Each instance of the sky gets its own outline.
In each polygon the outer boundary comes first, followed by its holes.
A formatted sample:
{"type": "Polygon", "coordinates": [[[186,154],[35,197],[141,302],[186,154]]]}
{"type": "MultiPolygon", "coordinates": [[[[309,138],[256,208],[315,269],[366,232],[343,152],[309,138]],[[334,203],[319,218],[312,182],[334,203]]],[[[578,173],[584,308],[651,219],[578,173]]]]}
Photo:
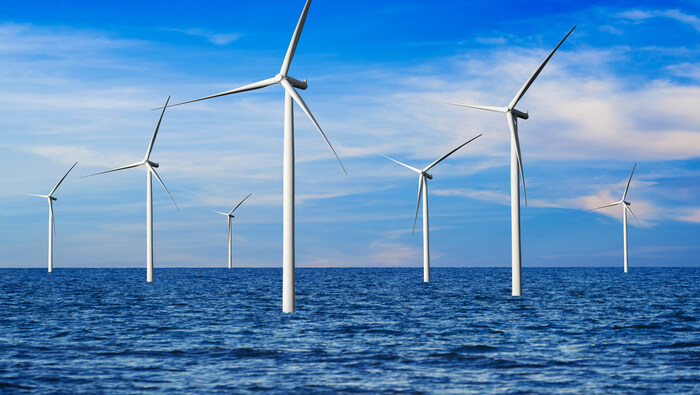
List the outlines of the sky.
{"type": "MultiPolygon", "coordinates": [[[[314,0],[289,74],[310,84],[301,94],[349,171],[347,177],[312,124],[295,104],[296,186],[296,267],[422,267],[421,218],[412,234],[417,192],[417,175],[377,154],[381,153],[421,169],[478,133],[482,136],[433,168],[429,182],[431,266],[510,267],[510,151],[508,127],[504,115],[444,105],[426,99],[504,107],[552,49],[574,25],[578,25],[517,106],[531,117],[518,123],[529,205],[522,207],[522,267],[622,266],[622,213],[619,207],[593,212],[590,208],[619,200],[634,164],[638,163],[627,198],[640,223],[629,220],[630,271],[636,266],[700,266],[700,3],[696,1],[538,1],[461,2],[416,0],[352,1],[314,0]]],[[[178,103],[272,77],[278,72],[304,1],[104,2],[68,1],[3,1],[0,12],[0,267],[46,267],[48,211],[46,200],[21,194],[47,194],[75,161],[79,163],[56,192],[54,267],[144,267],[146,248],[144,168],[86,178],[82,176],[142,160],[160,113],[150,110],[163,104],[168,96],[178,103]]],[[[166,110],[151,159],[160,163],[159,173],[182,210],[178,211],[160,186],[154,182],[154,257],[156,267],[225,267],[227,263],[227,219],[207,210],[228,211],[249,193],[253,195],[235,212],[233,265],[237,267],[282,267],[282,143],[284,94],[278,85],[166,110]]]]}

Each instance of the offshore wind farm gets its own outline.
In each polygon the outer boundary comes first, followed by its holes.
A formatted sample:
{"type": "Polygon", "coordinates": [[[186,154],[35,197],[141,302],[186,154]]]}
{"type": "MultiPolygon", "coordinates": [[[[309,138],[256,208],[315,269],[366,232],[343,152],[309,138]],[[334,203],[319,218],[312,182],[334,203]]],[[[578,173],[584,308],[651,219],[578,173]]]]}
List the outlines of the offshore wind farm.
{"type": "Polygon", "coordinates": [[[2,242],[0,261],[0,352],[0,389],[40,392],[367,392],[490,393],[515,392],[694,393],[700,389],[696,375],[699,326],[700,134],[694,108],[700,98],[699,53],[693,44],[700,33],[700,11],[689,5],[604,3],[551,5],[518,3],[338,2],[299,0],[241,3],[104,4],[79,1],[33,7],[13,3],[0,21],[0,90],[3,94],[0,189],[2,242]],[[27,194],[50,185],[49,206],[48,249],[44,213],[27,194]],[[120,171],[143,166],[147,170],[146,202],[140,173],[120,171]],[[406,168],[419,175],[417,203],[408,198],[416,193],[406,168]],[[55,231],[54,204],[60,186],[59,232],[55,231]],[[144,159],[133,163],[133,153],[146,148],[144,159]],[[228,239],[224,238],[221,214],[228,218],[228,239]],[[511,97],[506,107],[483,106],[511,97]],[[149,142],[142,134],[158,120],[149,142]],[[507,123],[496,120],[491,112],[505,113],[507,123]],[[164,190],[152,192],[153,176],[164,190]]]}

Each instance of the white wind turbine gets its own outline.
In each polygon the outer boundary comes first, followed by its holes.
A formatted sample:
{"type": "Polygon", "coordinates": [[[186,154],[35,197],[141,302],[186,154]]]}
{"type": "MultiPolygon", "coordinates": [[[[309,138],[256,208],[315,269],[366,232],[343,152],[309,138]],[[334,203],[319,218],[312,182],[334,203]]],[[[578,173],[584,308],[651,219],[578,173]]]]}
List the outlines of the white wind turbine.
{"type": "Polygon", "coordinates": [[[627,212],[633,215],[638,224],[639,222],[636,216],[632,211],[630,207],[631,203],[626,201],[626,197],[634,171],[635,171],[637,163],[635,163],[632,171],[620,201],[592,209],[595,210],[618,205],[623,205],[623,234],[624,256],[624,272],[627,273],[628,271],[628,248],[627,225],[627,212]]]}
{"type": "Polygon", "coordinates": [[[430,282],[430,267],[429,242],[428,188],[427,179],[433,179],[433,176],[427,172],[436,165],[449,156],[470,142],[483,135],[480,134],[475,137],[462,144],[445,155],[441,157],[422,170],[413,167],[398,161],[382,154],[381,155],[419,174],[419,184],[417,205],[413,228],[414,233],[417,220],[418,212],[422,197],[423,201],[423,256],[424,282],[430,282]]]}
{"type": "Polygon", "coordinates": [[[541,72],[552,56],[576,27],[575,25],[546,58],[534,73],[521,88],[507,107],[501,107],[470,105],[442,102],[441,103],[490,111],[505,113],[511,135],[511,221],[512,243],[512,296],[522,296],[521,261],[520,213],[520,198],[519,177],[522,178],[524,200],[527,205],[524,177],[518,131],[518,118],[529,119],[529,113],[520,111],[514,108],[541,72]]]}
{"type": "Polygon", "coordinates": [[[294,239],[294,132],[293,100],[300,106],[321,134],[335,155],[343,170],[347,174],[343,165],[331,144],[300,95],[294,88],[305,90],[308,86],[306,80],[300,81],[289,76],[288,73],[312,0],[307,1],[297,25],[279,73],[273,77],[241,87],[216,94],[172,105],[170,107],[237,93],[259,89],[279,83],[284,88],[285,94],[283,176],[283,312],[292,314],[295,310],[295,279],[294,270],[295,266],[294,239]]]}
{"type": "Polygon", "coordinates": [[[54,193],[70,172],[77,164],[76,161],[73,166],[69,169],[61,179],[55,186],[48,195],[25,194],[27,195],[39,197],[48,199],[49,209],[49,227],[48,250],[48,271],[50,274],[53,270],[53,236],[55,233],[55,228],[53,206],[53,201],[58,200],[53,195],[54,193]]]}
{"type": "Polygon", "coordinates": [[[159,163],[151,161],[150,157],[159,128],[166,108],[170,98],[168,98],[159,119],[156,127],[149,144],[144,159],[138,162],[113,169],[82,177],[88,177],[141,166],[145,166],[147,170],[147,194],[146,201],[147,213],[146,217],[147,229],[147,282],[153,282],[153,211],[152,188],[152,176],[153,174],[168,194],[178,210],[179,208],[174,199],[155,170],[159,167],[159,163]]]}
{"type": "Polygon", "coordinates": [[[213,210],[208,210],[216,213],[224,215],[228,218],[228,268],[231,269],[232,267],[232,219],[235,217],[233,213],[248,197],[253,194],[249,194],[228,213],[225,213],[213,210]]]}

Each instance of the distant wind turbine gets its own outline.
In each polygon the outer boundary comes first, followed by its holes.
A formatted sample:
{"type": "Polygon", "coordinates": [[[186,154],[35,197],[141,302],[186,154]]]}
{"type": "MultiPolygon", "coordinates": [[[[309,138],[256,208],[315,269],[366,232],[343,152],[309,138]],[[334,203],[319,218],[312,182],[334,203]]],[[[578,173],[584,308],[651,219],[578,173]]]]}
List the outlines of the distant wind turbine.
{"type": "Polygon", "coordinates": [[[523,112],[516,109],[516,105],[539,75],[552,56],[576,27],[575,25],[546,58],[534,73],[521,88],[507,107],[498,107],[460,104],[438,101],[441,103],[490,111],[505,113],[511,133],[511,220],[512,242],[512,296],[522,296],[521,261],[520,213],[520,198],[519,177],[522,178],[524,202],[527,206],[527,201],[518,132],[518,118],[525,119],[529,118],[528,112],[523,112]]]}
{"type": "Polygon", "coordinates": [[[623,235],[624,257],[624,272],[627,273],[628,271],[628,247],[627,224],[627,212],[633,215],[638,224],[639,222],[636,216],[632,211],[630,207],[631,203],[626,201],[626,197],[634,171],[635,171],[637,163],[635,163],[632,171],[620,201],[592,209],[595,210],[618,205],[623,205],[623,235]]]}
{"type": "Polygon", "coordinates": [[[57,198],[53,196],[54,193],[70,172],[77,164],[76,161],[73,166],[69,169],[61,179],[55,186],[48,195],[25,194],[27,195],[39,197],[48,199],[49,209],[49,227],[48,250],[48,272],[52,274],[53,268],[53,236],[55,233],[55,225],[54,220],[53,201],[57,201],[57,198]]]}
{"type": "Polygon", "coordinates": [[[113,169],[85,176],[83,178],[122,170],[141,166],[145,166],[147,170],[147,195],[146,199],[147,215],[146,221],[147,227],[147,282],[153,282],[153,211],[152,188],[152,179],[151,175],[155,176],[175,205],[179,212],[179,207],[163,182],[155,170],[159,167],[159,163],[150,161],[150,156],[153,149],[155,140],[166,108],[170,98],[169,96],[162,111],[156,127],[149,144],[144,159],[138,162],[113,169]]]}
{"type": "Polygon", "coordinates": [[[228,213],[225,213],[213,210],[208,210],[216,213],[224,215],[228,218],[228,268],[231,269],[232,267],[232,219],[234,218],[233,213],[248,197],[253,194],[249,194],[228,213]]]}
{"type": "Polygon", "coordinates": [[[422,196],[423,202],[423,256],[424,282],[430,282],[430,265],[429,242],[429,226],[428,203],[428,188],[427,179],[433,179],[433,176],[427,172],[436,165],[449,156],[470,142],[483,135],[480,134],[475,137],[462,144],[445,155],[441,157],[422,170],[415,168],[384,155],[380,154],[390,160],[419,174],[419,181],[418,198],[413,228],[414,233],[419,209],[422,196]]]}
{"type": "Polygon", "coordinates": [[[334,154],[345,174],[347,173],[338,156],[331,144],[302,98],[294,88],[305,90],[308,86],[306,80],[300,81],[289,76],[288,73],[312,0],[307,1],[297,25],[279,73],[270,78],[234,89],[204,97],[171,105],[175,106],[242,92],[255,90],[279,83],[284,88],[285,94],[283,178],[283,312],[292,314],[295,310],[295,283],[294,270],[295,266],[294,239],[294,150],[294,130],[293,101],[296,101],[318,130],[334,154]]]}

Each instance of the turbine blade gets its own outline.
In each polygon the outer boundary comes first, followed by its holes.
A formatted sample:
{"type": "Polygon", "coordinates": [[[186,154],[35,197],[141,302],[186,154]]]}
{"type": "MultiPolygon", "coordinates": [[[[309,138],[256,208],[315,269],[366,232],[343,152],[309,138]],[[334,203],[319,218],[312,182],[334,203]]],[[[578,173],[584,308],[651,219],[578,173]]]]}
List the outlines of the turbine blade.
{"type": "Polygon", "coordinates": [[[166,101],[165,105],[162,109],[162,111],[156,127],[151,139],[145,156],[144,161],[148,161],[153,148],[156,137],[165,111],[168,106],[170,95],[166,101]]]}
{"type": "Polygon", "coordinates": [[[44,198],[49,198],[49,196],[47,195],[30,194],[27,193],[22,193],[23,195],[39,197],[44,198]]]}
{"type": "Polygon", "coordinates": [[[425,172],[429,170],[443,160],[461,148],[465,145],[479,137],[483,135],[481,134],[480,134],[475,137],[462,144],[437,160],[424,169],[423,172],[425,172]]]}
{"type": "Polygon", "coordinates": [[[626,197],[630,184],[632,177],[636,168],[637,162],[636,162],[634,166],[625,189],[623,195],[622,199],[624,201],[626,197]]]}
{"type": "Polygon", "coordinates": [[[531,77],[527,81],[516,95],[508,106],[508,110],[513,109],[518,102],[526,92],[535,80],[539,75],[550,59],[557,50],[573,31],[576,27],[575,25],[560,42],[551,52],[531,77]]]}
{"type": "Polygon", "coordinates": [[[147,165],[148,168],[156,178],[170,197],[178,211],[180,211],[180,210],[177,204],[167,188],[153,167],[149,165],[147,165]]]}
{"type": "Polygon", "coordinates": [[[422,172],[418,169],[413,167],[398,161],[387,156],[382,154],[378,154],[398,164],[403,166],[420,174],[422,172]]]}
{"type": "Polygon", "coordinates": [[[234,207],[228,215],[231,215],[245,200],[252,195],[252,193],[247,196],[239,203],[234,207]]]}
{"type": "Polygon", "coordinates": [[[75,162],[73,166],[67,171],[63,177],[56,185],[51,191],[48,196],[52,196],[55,191],[56,191],[58,187],[64,180],[71,171],[77,164],[79,162],[75,162]]]}
{"type": "Polygon", "coordinates": [[[122,170],[137,167],[145,164],[143,163],[145,162],[138,162],[131,164],[127,165],[117,168],[109,170],[80,177],[80,178],[84,178],[93,176],[122,170]]]}
{"type": "Polygon", "coordinates": [[[207,209],[209,211],[220,214],[227,216],[229,216],[229,214],[221,212],[215,210],[207,209]]]}
{"type": "Polygon", "coordinates": [[[597,207],[590,210],[598,210],[604,208],[615,206],[622,203],[623,202],[620,201],[613,203],[598,207],[597,207]]]}
{"type": "Polygon", "coordinates": [[[525,181],[524,176],[524,172],[522,162],[522,158],[517,127],[517,118],[513,117],[510,112],[507,117],[513,122],[509,122],[510,129],[512,134],[514,138],[516,149],[516,156],[523,187],[524,204],[527,206],[527,199],[525,181]]]}
{"type": "MultiPolygon", "coordinates": [[[[248,91],[259,89],[278,83],[278,78],[269,78],[264,80],[250,84],[237,88],[223,92],[208,96],[203,97],[196,99],[178,103],[167,106],[172,107],[190,103],[204,100],[227,95],[248,91]]],[[[161,107],[152,109],[153,110],[157,110],[162,109],[161,107]]]]}
{"type": "Polygon", "coordinates": [[[280,82],[284,87],[288,94],[290,94],[297,103],[311,120],[327,143],[330,148],[333,152],[343,171],[347,176],[347,172],[342,163],[335,150],[310,111],[308,107],[300,96],[288,81],[283,79],[280,82]]]}
{"type": "Polygon", "coordinates": [[[420,204],[422,196],[423,180],[424,175],[423,174],[419,174],[419,186],[417,204],[412,233],[416,232],[415,231],[420,204]]]}
{"type": "Polygon", "coordinates": [[[440,101],[429,99],[422,99],[424,100],[438,103],[451,105],[456,106],[465,107],[484,110],[488,111],[504,113],[507,112],[508,109],[504,107],[485,106],[473,105],[453,103],[451,102],[440,101]]]}
{"type": "Polygon", "coordinates": [[[625,205],[625,207],[634,218],[638,225],[640,224],[636,216],[632,211],[630,207],[627,205],[625,205]]]}
{"type": "Polygon", "coordinates": [[[284,76],[287,74],[297,46],[300,36],[302,32],[311,2],[311,0],[307,0],[297,25],[290,43],[281,68],[280,74],[284,76]]]}

